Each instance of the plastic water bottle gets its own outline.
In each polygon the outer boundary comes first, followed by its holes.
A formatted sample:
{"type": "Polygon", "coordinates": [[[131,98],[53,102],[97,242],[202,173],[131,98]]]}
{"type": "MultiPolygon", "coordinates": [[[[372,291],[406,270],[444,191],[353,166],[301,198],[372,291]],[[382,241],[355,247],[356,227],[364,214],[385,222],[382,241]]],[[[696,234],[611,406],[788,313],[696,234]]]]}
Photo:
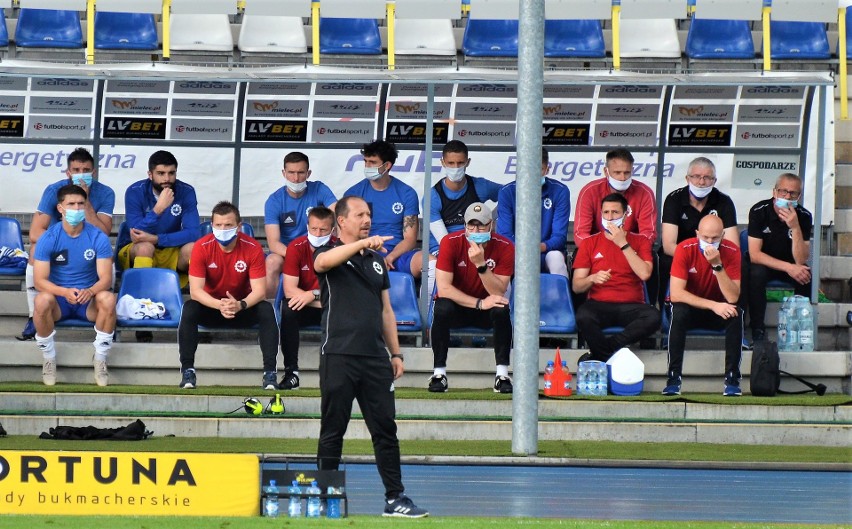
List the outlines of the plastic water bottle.
{"type": "Polygon", "coordinates": [[[294,480],[288,490],[289,497],[288,508],[288,517],[302,517],[302,508],[301,489],[299,486],[298,481],[294,480]]]}
{"type": "Polygon", "coordinates": [[[608,387],[608,373],[606,365],[604,362],[596,362],[595,366],[596,374],[595,396],[606,396],[608,387]]]}
{"type": "Polygon", "coordinates": [[[321,501],[320,497],[321,491],[317,485],[317,481],[313,481],[306,491],[308,495],[307,502],[306,516],[310,518],[311,517],[317,518],[321,516],[321,501]]]}
{"type": "Polygon", "coordinates": [[[789,297],[784,297],[778,313],[778,325],[777,329],[778,337],[778,351],[789,351],[790,348],[788,332],[789,325],[788,318],[790,303],[789,297]]]}
{"type": "Polygon", "coordinates": [[[598,372],[597,367],[595,361],[590,361],[588,366],[587,385],[587,390],[589,395],[597,396],[598,380],[598,372]]]}
{"type": "Polygon", "coordinates": [[[279,490],[277,486],[276,480],[270,480],[268,485],[264,488],[265,496],[263,507],[263,515],[266,517],[277,517],[279,513],[279,490]]]}
{"type": "MultiPolygon", "coordinates": [[[[329,497],[327,500],[327,518],[341,518],[340,502],[341,502],[340,498],[335,498],[329,497]]],[[[334,495],[342,494],[342,488],[336,488],[329,486],[327,490],[329,496],[334,495]]]]}
{"type": "Polygon", "coordinates": [[[562,360],[561,365],[562,370],[564,375],[563,389],[569,397],[571,394],[571,382],[572,376],[566,360],[562,360]]]}
{"type": "Polygon", "coordinates": [[[787,323],[788,327],[787,338],[788,344],[787,351],[799,351],[799,332],[800,328],[799,313],[796,300],[793,300],[787,315],[787,323]]]}
{"type": "Polygon", "coordinates": [[[576,390],[578,395],[589,395],[587,386],[588,382],[588,374],[589,370],[587,362],[579,362],[577,372],[576,386],[576,390]]]}
{"type": "Polygon", "coordinates": [[[554,361],[548,361],[544,371],[544,377],[543,375],[544,383],[544,389],[549,391],[552,387],[552,378],[554,371],[554,361]]]}
{"type": "Polygon", "coordinates": [[[805,352],[810,352],[814,351],[815,345],[813,314],[809,301],[807,301],[802,307],[799,312],[799,350],[805,352]]]}

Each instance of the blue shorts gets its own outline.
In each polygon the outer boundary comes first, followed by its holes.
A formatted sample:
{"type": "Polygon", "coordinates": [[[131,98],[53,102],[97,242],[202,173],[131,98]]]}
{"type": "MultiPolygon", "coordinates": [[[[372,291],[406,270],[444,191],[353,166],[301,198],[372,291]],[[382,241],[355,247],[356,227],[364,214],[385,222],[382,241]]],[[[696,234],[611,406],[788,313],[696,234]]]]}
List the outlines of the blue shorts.
{"type": "Polygon", "coordinates": [[[413,249],[399,256],[394,262],[394,267],[395,271],[404,273],[411,274],[411,262],[415,254],[421,250],[419,249],[413,249]]]}
{"type": "Polygon", "coordinates": [[[56,298],[61,313],[58,321],[70,319],[78,319],[88,321],[86,314],[90,301],[83,304],[73,304],[68,302],[66,298],[58,296],[56,298]]]}

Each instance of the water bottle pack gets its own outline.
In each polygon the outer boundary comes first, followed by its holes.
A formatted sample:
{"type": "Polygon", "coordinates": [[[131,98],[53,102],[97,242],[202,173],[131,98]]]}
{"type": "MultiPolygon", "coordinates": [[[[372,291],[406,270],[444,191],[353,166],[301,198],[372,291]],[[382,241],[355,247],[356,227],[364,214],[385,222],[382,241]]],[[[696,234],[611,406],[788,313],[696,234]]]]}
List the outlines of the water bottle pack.
{"type": "Polygon", "coordinates": [[[605,363],[598,361],[585,361],[579,363],[577,374],[577,392],[579,395],[602,396],[607,396],[607,368],[605,363]]]}
{"type": "Polygon", "coordinates": [[[815,347],[814,313],[809,298],[797,295],[790,297],[785,297],[779,310],[778,319],[778,350],[786,352],[796,351],[801,352],[812,352],[815,347]]]}
{"type": "Polygon", "coordinates": [[[268,517],[277,517],[279,512],[279,490],[277,486],[276,480],[270,480],[268,485],[264,489],[265,496],[263,506],[263,516],[268,517]]]}

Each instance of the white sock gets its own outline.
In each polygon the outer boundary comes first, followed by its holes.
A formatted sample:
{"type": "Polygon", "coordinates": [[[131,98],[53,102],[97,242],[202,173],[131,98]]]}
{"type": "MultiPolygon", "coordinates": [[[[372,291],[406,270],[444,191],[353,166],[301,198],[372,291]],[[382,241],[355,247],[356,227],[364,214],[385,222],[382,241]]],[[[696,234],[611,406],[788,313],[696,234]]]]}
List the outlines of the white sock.
{"type": "Polygon", "coordinates": [[[548,269],[551,274],[556,274],[568,277],[568,271],[564,255],[561,252],[555,251],[549,251],[545,256],[545,262],[548,269]]]}
{"type": "Polygon", "coordinates": [[[37,294],[34,284],[34,269],[32,264],[27,264],[25,274],[25,282],[27,298],[28,312],[29,318],[33,317],[34,309],[34,301],[37,294]]]}
{"type": "Polygon", "coordinates": [[[55,337],[56,331],[54,330],[48,337],[41,337],[36,334],[35,338],[38,348],[42,351],[43,359],[48,360],[53,360],[56,358],[55,341],[55,337]]]}
{"type": "Polygon", "coordinates": [[[113,333],[106,333],[99,330],[95,326],[96,337],[93,343],[95,350],[95,359],[99,361],[106,361],[109,352],[112,346],[113,338],[113,333]]]}
{"type": "Polygon", "coordinates": [[[437,367],[435,368],[434,369],[434,376],[446,376],[446,368],[444,367],[441,368],[437,367]]]}
{"type": "Polygon", "coordinates": [[[428,263],[427,280],[427,286],[430,297],[433,291],[434,292],[436,261],[430,259],[428,263]]]}
{"type": "Polygon", "coordinates": [[[508,377],[509,376],[508,367],[507,365],[497,365],[496,368],[496,376],[508,377]]]}

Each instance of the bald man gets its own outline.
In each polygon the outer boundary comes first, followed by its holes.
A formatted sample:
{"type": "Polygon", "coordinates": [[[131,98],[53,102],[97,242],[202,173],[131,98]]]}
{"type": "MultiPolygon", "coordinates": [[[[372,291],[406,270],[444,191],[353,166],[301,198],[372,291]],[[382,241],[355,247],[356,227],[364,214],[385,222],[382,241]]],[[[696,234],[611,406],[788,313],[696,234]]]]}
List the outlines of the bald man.
{"type": "Polygon", "coordinates": [[[694,238],[687,239],[678,244],[674,252],[670,284],[671,313],[668,346],[668,381],[662,395],[680,395],[681,377],[687,329],[695,328],[725,330],[725,374],[723,396],[741,396],[740,379],[741,348],[743,329],[743,314],[736,304],[740,293],[741,261],[739,248],[724,238],[724,227],[721,219],[714,215],[707,215],[700,222],[694,238]]]}

